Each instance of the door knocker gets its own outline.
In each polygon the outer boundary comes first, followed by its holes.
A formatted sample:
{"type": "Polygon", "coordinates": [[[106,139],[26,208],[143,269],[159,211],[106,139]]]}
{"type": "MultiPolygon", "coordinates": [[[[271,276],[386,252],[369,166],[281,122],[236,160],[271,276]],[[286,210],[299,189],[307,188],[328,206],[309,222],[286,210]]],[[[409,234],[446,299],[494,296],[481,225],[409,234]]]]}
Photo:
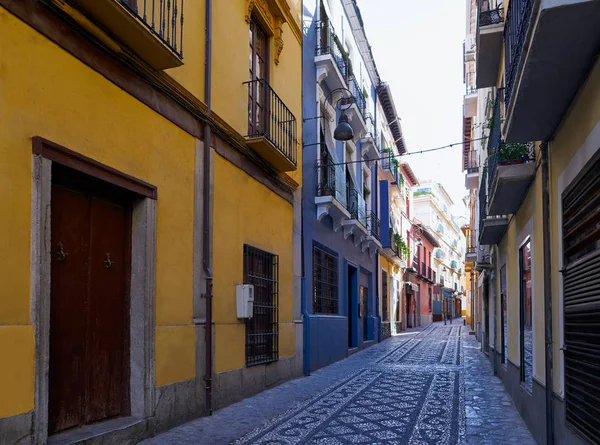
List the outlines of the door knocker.
{"type": "Polygon", "coordinates": [[[66,257],[67,253],[65,253],[64,249],[64,245],[61,240],[58,244],[57,256],[57,260],[59,263],[63,263],[66,261],[66,257]]]}
{"type": "Polygon", "coordinates": [[[112,265],[117,263],[113,261],[112,262],[110,255],[110,253],[106,253],[106,258],[104,262],[104,266],[107,270],[111,269],[112,265]]]}

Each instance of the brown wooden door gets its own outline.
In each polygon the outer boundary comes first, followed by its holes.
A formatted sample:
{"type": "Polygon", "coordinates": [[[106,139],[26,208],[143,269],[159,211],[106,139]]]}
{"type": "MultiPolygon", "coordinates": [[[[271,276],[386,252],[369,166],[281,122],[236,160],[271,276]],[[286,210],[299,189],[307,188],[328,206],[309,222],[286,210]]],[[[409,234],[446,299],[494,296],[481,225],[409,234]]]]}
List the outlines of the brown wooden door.
{"type": "Polygon", "coordinates": [[[129,321],[129,267],[130,207],[123,203],[113,203],[98,195],[98,184],[91,182],[80,191],[53,183],[51,211],[51,284],[49,434],[92,422],[129,413],[129,321]]]}

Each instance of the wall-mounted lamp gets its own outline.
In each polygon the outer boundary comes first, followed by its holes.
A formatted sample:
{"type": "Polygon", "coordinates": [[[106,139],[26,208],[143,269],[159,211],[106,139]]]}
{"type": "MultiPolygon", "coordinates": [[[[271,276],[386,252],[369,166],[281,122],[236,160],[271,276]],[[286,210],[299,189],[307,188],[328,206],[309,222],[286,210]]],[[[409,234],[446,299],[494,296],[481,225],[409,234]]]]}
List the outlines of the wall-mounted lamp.
{"type": "MultiPolygon", "coordinates": [[[[343,96],[336,100],[335,107],[341,111],[342,113],[339,119],[333,135],[334,139],[340,141],[346,141],[354,139],[354,133],[349,121],[348,116],[344,113],[348,109],[355,103],[356,99],[348,89],[344,88],[337,88],[330,92],[325,99],[325,102],[329,102],[335,93],[343,93],[343,96]]],[[[312,118],[307,118],[303,119],[303,122],[310,120],[323,118],[325,116],[319,116],[312,118]]],[[[313,144],[305,144],[303,147],[315,145],[319,145],[319,143],[313,144]]]]}

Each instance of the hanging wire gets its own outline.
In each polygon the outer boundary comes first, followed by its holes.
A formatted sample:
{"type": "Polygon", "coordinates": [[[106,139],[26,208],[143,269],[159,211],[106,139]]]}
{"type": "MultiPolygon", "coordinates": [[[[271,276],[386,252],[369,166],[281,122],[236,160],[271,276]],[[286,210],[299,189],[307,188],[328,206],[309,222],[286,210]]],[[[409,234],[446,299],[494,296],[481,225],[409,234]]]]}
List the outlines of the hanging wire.
{"type": "Polygon", "coordinates": [[[482,138],[472,139],[466,141],[454,143],[430,149],[423,150],[415,152],[407,153],[400,155],[389,154],[385,156],[377,158],[366,159],[362,159],[354,161],[335,163],[324,164],[320,165],[321,167],[328,166],[335,166],[366,162],[382,161],[391,158],[389,157],[396,158],[406,156],[431,152],[462,145],[476,141],[483,140],[487,139],[487,137],[480,137],[482,138]]]}

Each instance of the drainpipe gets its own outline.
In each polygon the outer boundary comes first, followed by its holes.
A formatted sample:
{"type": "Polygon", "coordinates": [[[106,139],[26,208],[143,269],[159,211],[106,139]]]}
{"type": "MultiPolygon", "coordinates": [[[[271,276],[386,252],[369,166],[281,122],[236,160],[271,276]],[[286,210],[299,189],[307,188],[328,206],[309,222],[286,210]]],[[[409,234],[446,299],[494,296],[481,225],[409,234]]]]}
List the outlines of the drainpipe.
{"type": "Polygon", "coordinates": [[[543,226],[544,278],[544,298],[545,350],[545,370],[546,392],[546,445],[554,445],[553,414],[553,346],[552,319],[551,266],[551,250],[550,229],[549,225],[550,215],[549,178],[548,153],[548,143],[545,142],[540,145],[542,184],[542,205],[543,209],[542,222],[543,226]]]}
{"type": "MultiPolygon", "coordinates": [[[[213,340],[212,291],[213,287],[211,239],[210,235],[211,211],[210,199],[211,155],[212,136],[210,123],[207,122],[204,129],[203,188],[203,266],[206,277],[206,287],[205,291],[206,305],[205,350],[206,354],[205,361],[206,366],[205,373],[205,398],[207,414],[212,416],[212,392],[213,340]]],[[[212,0],[206,0],[205,51],[205,70],[204,93],[208,113],[210,116],[211,110],[212,41],[212,0]]]]}
{"type": "MultiPolygon", "coordinates": [[[[306,296],[305,257],[304,234],[304,220],[303,185],[300,202],[301,212],[301,308],[303,323],[303,374],[310,377],[310,317],[307,308],[306,296]]],[[[304,54],[302,54],[301,61],[301,71],[303,79],[301,83],[302,98],[304,98],[304,54]]],[[[317,18],[320,13],[320,9],[317,7],[317,18]]],[[[302,125],[303,138],[304,140],[304,125],[302,125]]],[[[304,162],[304,152],[302,158],[302,162],[304,162]]],[[[304,103],[301,104],[304,110],[304,103]]]]}
{"type": "Polygon", "coordinates": [[[301,276],[301,309],[303,320],[303,371],[304,375],[309,376],[310,374],[310,317],[306,306],[305,275],[304,228],[304,206],[301,202],[301,276]]]}

